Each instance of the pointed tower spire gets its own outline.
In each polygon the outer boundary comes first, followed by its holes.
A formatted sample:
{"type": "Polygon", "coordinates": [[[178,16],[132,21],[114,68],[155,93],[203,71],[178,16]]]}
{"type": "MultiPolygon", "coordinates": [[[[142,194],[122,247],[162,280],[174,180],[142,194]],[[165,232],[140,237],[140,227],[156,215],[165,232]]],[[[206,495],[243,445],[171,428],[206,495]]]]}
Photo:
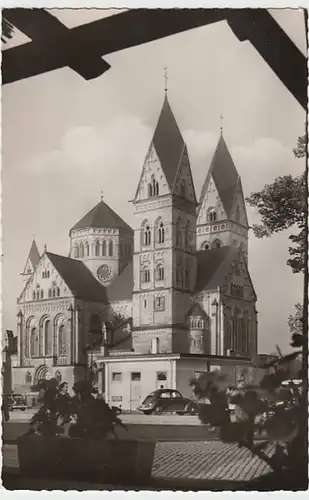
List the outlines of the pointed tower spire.
{"type": "Polygon", "coordinates": [[[26,280],[33,274],[36,267],[40,259],[40,256],[38,248],[35,240],[33,237],[33,239],[27,259],[22,273],[21,274],[26,280]]]}

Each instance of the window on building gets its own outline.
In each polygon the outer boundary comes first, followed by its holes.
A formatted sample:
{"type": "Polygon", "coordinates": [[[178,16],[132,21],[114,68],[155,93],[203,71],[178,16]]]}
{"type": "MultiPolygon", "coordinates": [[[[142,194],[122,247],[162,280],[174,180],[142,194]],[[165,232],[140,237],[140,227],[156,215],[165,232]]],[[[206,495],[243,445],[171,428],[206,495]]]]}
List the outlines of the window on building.
{"type": "Polygon", "coordinates": [[[232,296],[239,298],[243,298],[244,294],[244,290],[242,286],[233,284],[231,284],[230,287],[230,292],[232,296]]]}
{"type": "Polygon", "coordinates": [[[147,246],[151,245],[151,233],[150,226],[148,225],[146,225],[144,229],[144,245],[147,246]]]}
{"type": "Polygon", "coordinates": [[[165,276],[164,269],[163,265],[161,263],[156,269],[156,281],[163,281],[165,276]]]}
{"type": "Polygon", "coordinates": [[[30,372],[28,372],[30,371],[26,372],[25,377],[25,383],[29,385],[30,385],[32,381],[32,377],[30,372]]]}
{"type": "Polygon", "coordinates": [[[51,356],[52,354],[52,325],[50,320],[46,320],[44,324],[44,338],[45,352],[45,356],[51,356]]]}
{"type": "Polygon", "coordinates": [[[44,297],[44,292],[42,289],[40,292],[40,298],[43,299],[44,297]]]}
{"type": "Polygon", "coordinates": [[[236,210],[235,219],[236,217],[236,222],[238,222],[239,224],[240,218],[240,211],[239,206],[237,206],[236,210]]]}
{"type": "Polygon", "coordinates": [[[178,219],[176,225],[176,246],[181,246],[181,224],[180,219],[178,219]]]}
{"type": "Polygon", "coordinates": [[[40,290],[37,290],[36,295],[36,299],[39,300],[40,298],[40,290]]]}
{"type": "Polygon", "coordinates": [[[102,244],[101,250],[102,256],[106,256],[107,252],[107,247],[105,239],[104,241],[103,239],[102,244]]]}
{"type": "Polygon", "coordinates": [[[35,300],[36,296],[36,294],[34,290],[32,293],[32,299],[35,300]]]}
{"type": "Polygon", "coordinates": [[[79,254],[80,258],[83,258],[84,256],[84,246],[82,241],[80,244],[79,250],[79,254]]]}
{"type": "Polygon", "coordinates": [[[122,380],[122,373],[120,372],[112,372],[112,382],[121,382],[122,380]]]}
{"type": "Polygon", "coordinates": [[[65,325],[61,325],[59,328],[58,335],[58,352],[59,356],[67,355],[66,354],[66,350],[67,345],[66,338],[66,330],[65,325]]]}
{"type": "Polygon", "coordinates": [[[144,299],[143,304],[145,309],[147,306],[147,299],[144,299]]]}
{"type": "Polygon", "coordinates": [[[109,243],[109,256],[113,256],[113,242],[112,239],[109,243]]]}
{"type": "Polygon", "coordinates": [[[30,355],[31,357],[35,357],[38,356],[39,341],[36,327],[34,327],[31,329],[30,340],[30,355]]]}
{"type": "Polygon", "coordinates": [[[186,288],[190,288],[190,274],[188,266],[189,265],[188,263],[184,270],[184,287],[186,288]]]}
{"type": "Polygon", "coordinates": [[[54,287],[52,290],[52,297],[54,298],[56,295],[56,290],[54,287]]]}
{"type": "Polygon", "coordinates": [[[52,292],[50,288],[48,291],[48,297],[51,298],[52,294],[52,292]]]}
{"type": "Polygon", "coordinates": [[[89,245],[87,241],[85,244],[85,254],[88,258],[89,254],[89,245]]]}
{"type": "Polygon", "coordinates": [[[148,195],[149,197],[158,196],[159,194],[159,185],[157,181],[155,180],[155,176],[153,175],[152,174],[151,181],[148,185],[148,195]]]}
{"type": "Polygon", "coordinates": [[[74,251],[74,256],[75,258],[79,258],[79,247],[76,245],[75,244],[74,251]]]}
{"type": "Polygon", "coordinates": [[[60,294],[60,289],[58,286],[57,289],[55,290],[57,290],[56,294],[59,298],[60,294]]]}
{"type": "Polygon", "coordinates": [[[164,227],[163,222],[161,222],[159,223],[158,234],[158,243],[162,244],[163,242],[164,244],[165,236],[165,231],[164,227]]]}
{"type": "Polygon", "coordinates": [[[207,218],[208,222],[215,222],[217,220],[217,216],[216,211],[214,208],[210,208],[212,209],[209,209],[207,218]]]}
{"type": "Polygon", "coordinates": [[[99,241],[96,241],[95,246],[95,256],[100,256],[100,245],[99,241]]]}
{"type": "Polygon", "coordinates": [[[165,297],[164,295],[160,295],[154,298],[154,307],[155,311],[160,311],[165,310],[165,297]]]}
{"type": "Polygon", "coordinates": [[[180,186],[180,196],[185,197],[186,195],[186,183],[184,179],[181,179],[180,186]]]}
{"type": "Polygon", "coordinates": [[[143,269],[141,272],[141,279],[142,283],[146,283],[150,282],[150,270],[148,269],[143,269]]]}
{"type": "Polygon", "coordinates": [[[131,381],[140,381],[141,379],[141,372],[131,372],[131,381]]]}

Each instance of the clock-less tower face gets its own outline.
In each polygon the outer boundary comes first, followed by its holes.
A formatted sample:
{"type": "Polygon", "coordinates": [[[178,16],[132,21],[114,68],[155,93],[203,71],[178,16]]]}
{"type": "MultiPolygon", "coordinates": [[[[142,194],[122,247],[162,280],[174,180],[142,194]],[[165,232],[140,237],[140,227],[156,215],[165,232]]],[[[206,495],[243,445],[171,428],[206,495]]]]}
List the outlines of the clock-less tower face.
{"type": "Polygon", "coordinates": [[[106,264],[102,264],[104,265],[99,266],[97,270],[97,277],[100,282],[104,285],[108,284],[111,280],[113,276],[113,272],[111,267],[106,264]]]}

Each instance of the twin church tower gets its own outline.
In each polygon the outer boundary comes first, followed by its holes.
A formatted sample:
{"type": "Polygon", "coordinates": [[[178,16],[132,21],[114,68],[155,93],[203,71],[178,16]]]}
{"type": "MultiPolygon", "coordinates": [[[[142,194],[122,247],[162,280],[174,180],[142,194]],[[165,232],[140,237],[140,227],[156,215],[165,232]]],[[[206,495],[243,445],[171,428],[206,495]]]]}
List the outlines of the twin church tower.
{"type": "Polygon", "coordinates": [[[144,163],[133,201],[135,212],[134,230],[102,200],[70,230],[70,255],[66,257],[45,251],[41,257],[34,242],[22,274],[27,282],[18,300],[19,363],[15,371],[20,384],[24,376],[33,382],[39,370],[57,371],[59,377],[71,380],[76,367],[85,364],[83,350],[97,317],[97,323],[104,322],[111,312],[119,314],[132,324],[128,332],[114,349],[114,356],[135,355],[180,355],[241,356],[251,358],[257,352],[257,326],[256,297],[248,269],[248,223],[241,180],[224,139],[222,131],[202,188],[199,202],[196,197],[188,151],[172,110],[166,93],[163,105],[144,163]]]}

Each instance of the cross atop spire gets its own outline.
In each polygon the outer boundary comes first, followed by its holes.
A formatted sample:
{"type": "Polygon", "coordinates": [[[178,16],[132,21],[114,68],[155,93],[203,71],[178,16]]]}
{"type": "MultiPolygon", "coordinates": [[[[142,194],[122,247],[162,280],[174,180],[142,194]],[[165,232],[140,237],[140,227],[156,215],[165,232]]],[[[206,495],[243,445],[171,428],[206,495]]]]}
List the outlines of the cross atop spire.
{"type": "Polygon", "coordinates": [[[167,93],[168,87],[168,68],[166,67],[164,68],[164,72],[165,88],[165,93],[167,93]]]}
{"type": "Polygon", "coordinates": [[[220,119],[220,132],[222,136],[223,133],[223,122],[224,118],[221,110],[220,119]]]}
{"type": "Polygon", "coordinates": [[[103,194],[104,194],[102,189],[100,192],[101,201],[103,201],[103,194]]]}

